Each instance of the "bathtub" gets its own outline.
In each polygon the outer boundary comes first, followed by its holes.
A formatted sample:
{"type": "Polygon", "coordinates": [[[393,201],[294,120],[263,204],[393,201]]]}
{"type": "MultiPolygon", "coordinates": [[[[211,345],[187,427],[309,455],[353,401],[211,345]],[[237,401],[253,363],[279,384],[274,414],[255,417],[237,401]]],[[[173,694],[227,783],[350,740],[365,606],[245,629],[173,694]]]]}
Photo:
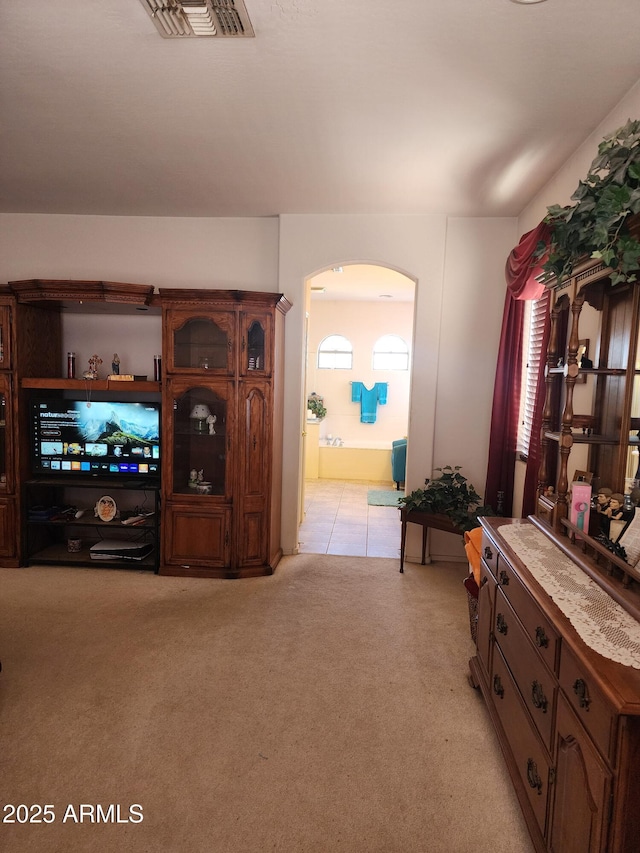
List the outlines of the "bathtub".
{"type": "Polygon", "coordinates": [[[391,483],[391,442],[364,442],[354,443],[346,442],[340,446],[330,446],[320,443],[318,447],[318,478],[323,479],[366,480],[391,483]]]}

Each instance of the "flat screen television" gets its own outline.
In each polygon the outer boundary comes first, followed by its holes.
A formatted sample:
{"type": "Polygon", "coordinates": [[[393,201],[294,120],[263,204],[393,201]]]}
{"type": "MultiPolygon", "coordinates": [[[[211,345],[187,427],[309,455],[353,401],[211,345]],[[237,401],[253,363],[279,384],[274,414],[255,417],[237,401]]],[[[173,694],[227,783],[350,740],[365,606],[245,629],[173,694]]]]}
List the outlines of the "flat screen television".
{"type": "Polygon", "coordinates": [[[160,406],[159,402],[93,401],[48,398],[32,400],[30,409],[31,425],[31,466],[33,475],[117,478],[121,480],[150,481],[159,479],[161,456],[160,433],[160,406]]]}

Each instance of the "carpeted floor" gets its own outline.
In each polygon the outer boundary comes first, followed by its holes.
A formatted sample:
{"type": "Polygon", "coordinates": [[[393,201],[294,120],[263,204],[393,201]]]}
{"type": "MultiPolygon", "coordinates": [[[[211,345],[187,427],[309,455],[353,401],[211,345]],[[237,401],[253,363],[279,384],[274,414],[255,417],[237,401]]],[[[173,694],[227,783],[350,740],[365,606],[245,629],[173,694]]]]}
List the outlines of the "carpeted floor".
{"type": "Polygon", "coordinates": [[[404,491],[399,490],[369,489],[367,495],[367,501],[370,506],[397,506],[399,498],[404,497],[404,491]]]}
{"type": "Polygon", "coordinates": [[[0,571],[0,773],[3,803],[51,805],[56,818],[50,824],[0,824],[0,848],[15,853],[257,853],[496,853],[530,853],[532,848],[482,698],[467,682],[467,662],[472,652],[461,564],[407,565],[401,576],[396,560],[309,555],[284,558],[273,577],[227,581],[159,577],[141,572],[39,567],[0,571]],[[124,822],[133,803],[142,806],[142,822],[92,823],[88,807],[118,805],[124,822]],[[84,822],[77,822],[81,804],[86,805],[84,822]]]}

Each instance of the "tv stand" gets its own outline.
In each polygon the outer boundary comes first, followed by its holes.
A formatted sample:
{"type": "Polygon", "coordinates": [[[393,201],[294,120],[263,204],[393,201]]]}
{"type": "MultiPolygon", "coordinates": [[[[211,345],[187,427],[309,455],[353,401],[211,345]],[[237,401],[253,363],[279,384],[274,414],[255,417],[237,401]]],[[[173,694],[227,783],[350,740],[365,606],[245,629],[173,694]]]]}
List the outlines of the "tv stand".
{"type": "Polygon", "coordinates": [[[68,565],[134,569],[159,571],[160,490],[158,483],[124,482],[90,477],[85,479],[38,477],[24,482],[25,508],[24,541],[23,545],[26,565],[68,565]],[[105,539],[151,544],[153,550],[141,560],[119,558],[94,560],[91,556],[90,547],[105,539]],[[112,521],[104,521],[95,515],[94,507],[102,495],[113,496],[118,513],[112,521]],[[125,523],[127,517],[144,512],[154,513],[134,525],[125,523]],[[84,510],[80,518],[76,517],[76,510],[84,510]]]}

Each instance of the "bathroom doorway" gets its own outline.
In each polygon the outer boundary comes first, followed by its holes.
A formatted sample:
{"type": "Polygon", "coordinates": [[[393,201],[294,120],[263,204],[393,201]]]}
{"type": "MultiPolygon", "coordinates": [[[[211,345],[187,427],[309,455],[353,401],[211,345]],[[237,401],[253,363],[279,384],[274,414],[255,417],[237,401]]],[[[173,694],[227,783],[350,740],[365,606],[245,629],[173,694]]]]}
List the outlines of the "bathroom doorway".
{"type": "Polygon", "coordinates": [[[307,410],[303,448],[303,493],[299,549],[316,553],[338,553],[354,556],[396,556],[399,549],[399,524],[397,508],[367,505],[367,489],[394,490],[391,469],[391,442],[408,435],[415,300],[415,281],[398,271],[379,265],[342,263],[308,278],[304,406],[307,410]]]}

